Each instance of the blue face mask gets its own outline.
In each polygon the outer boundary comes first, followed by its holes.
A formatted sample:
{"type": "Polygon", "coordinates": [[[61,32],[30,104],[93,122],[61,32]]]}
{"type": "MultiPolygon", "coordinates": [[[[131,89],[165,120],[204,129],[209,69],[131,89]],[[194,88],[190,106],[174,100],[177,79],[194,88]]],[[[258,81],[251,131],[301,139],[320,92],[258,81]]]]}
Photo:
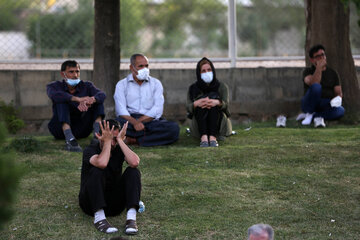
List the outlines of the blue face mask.
{"type": "Polygon", "coordinates": [[[67,84],[74,87],[75,86],[80,82],[80,79],[69,79],[67,78],[66,80],[67,84]]]}

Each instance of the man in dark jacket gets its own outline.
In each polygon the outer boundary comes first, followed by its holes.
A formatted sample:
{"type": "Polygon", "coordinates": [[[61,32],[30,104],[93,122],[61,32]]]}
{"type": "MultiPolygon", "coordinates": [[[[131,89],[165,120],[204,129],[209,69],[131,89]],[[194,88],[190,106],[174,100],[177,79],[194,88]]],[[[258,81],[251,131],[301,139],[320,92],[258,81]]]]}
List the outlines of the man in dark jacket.
{"type": "Polygon", "coordinates": [[[105,117],[103,103],[106,97],[105,93],[98,89],[90,82],[80,80],[80,66],[75,60],[66,60],[61,66],[61,75],[64,79],[61,81],[56,81],[52,82],[47,85],[47,93],[52,102],[53,116],[48,125],[50,133],[57,139],[66,139],[66,150],[70,151],[81,152],[82,150],[75,138],[87,138],[92,131],[97,132],[99,131],[99,122],[105,117]]]}

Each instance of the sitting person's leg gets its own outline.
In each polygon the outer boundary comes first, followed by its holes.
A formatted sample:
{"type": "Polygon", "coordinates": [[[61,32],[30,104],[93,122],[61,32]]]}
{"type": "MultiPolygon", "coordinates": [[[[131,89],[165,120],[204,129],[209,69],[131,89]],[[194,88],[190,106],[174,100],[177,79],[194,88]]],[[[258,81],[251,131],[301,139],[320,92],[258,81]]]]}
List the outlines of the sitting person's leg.
{"type": "Polygon", "coordinates": [[[208,123],[208,109],[204,108],[196,108],[194,113],[194,117],[195,117],[197,123],[198,129],[200,136],[200,147],[208,147],[209,145],[209,135],[208,128],[209,130],[208,123]]]}
{"type": "Polygon", "coordinates": [[[106,207],[105,194],[104,195],[105,190],[104,181],[105,183],[104,177],[105,171],[101,169],[95,167],[90,170],[87,181],[86,180],[86,185],[82,187],[79,196],[79,204],[81,209],[87,214],[94,217],[94,224],[97,229],[102,232],[109,233],[116,232],[117,230],[116,228],[112,227],[106,219],[104,208],[106,207]]]}
{"type": "Polygon", "coordinates": [[[301,107],[303,112],[306,113],[305,119],[302,122],[303,125],[308,125],[311,123],[312,119],[317,107],[320,103],[321,99],[322,88],[320,84],[314,83],[316,84],[311,85],[304,96],[301,100],[301,107]]]}
{"type": "Polygon", "coordinates": [[[105,191],[104,181],[105,175],[104,177],[105,171],[95,167],[90,170],[86,184],[81,190],[79,194],[79,204],[81,209],[87,214],[94,217],[94,224],[96,229],[102,232],[109,233],[118,232],[117,228],[112,227],[106,219],[104,208],[106,208],[105,191]]]}
{"type": "Polygon", "coordinates": [[[127,167],[123,173],[121,177],[120,184],[120,188],[110,192],[106,192],[106,202],[107,206],[105,209],[105,213],[109,216],[113,216],[118,215],[126,208],[127,212],[126,217],[126,221],[125,234],[137,234],[138,230],[136,222],[136,215],[139,208],[139,204],[141,192],[141,175],[140,171],[136,168],[127,167]]]}
{"type": "Polygon", "coordinates": [[[77,144],[76,138],[73,133],[71,126],[72,120],[71,121],[71,116],[76,109],[72,106],[66,103],[62,103],[58,104],[54,104],[53,107],[53,116],[51,120],[48,125],[48,128],[51,134],[57,139],[64,139],[66,140],[66,144],[65,149],[69,151],[77,152],[81,152],[82,150],[78,143],[77,144]]]}
{"type": "Polygon", "coordinates": [[[63,128],[64,123],[70,125],[70,107],[68,104],[64,103],[60,103],[58,104],[54,104],[53,107],[53,116],[48,125],[48,128],[51,134],[57,139],[65,139],[63,128]]]}
{"type": "Polygon", "coordinates": [[[100,128],[99,124],[98,123],[105,117],[104,108],[103,104],[94,104],[85,112],[81,112],[83,113],[74,115],[75,116],[71,118],[72,125],[71,129],[72,128],[75,138],[85,138],[89,136],[93,131],[95,132],[99,132],[100,128]]]}
{"type": "Polygon", "coordinates": [[[168,121],[164,119],[160,119],[144,123],[145,128],[143,136],[142,136],[137,139],[140,146],[157,146],[170,144],[175,142],[178,140],[180,128],[176,122],[168,121]]]}
{"type": "Polygon", "coordinates": [[[320,103],[317,107],[316,112],[314,115],[314,119],[316,117],[321,117],[325,119],[326,120],[335,120],[340,118],[344,116],[345,110],[342,106],[338,107],[331,107],[330,103],[331,99],[321,99],[320,103]]]}
{"type": "Polygon", "coordinates": [[[214,107],[210,109],[209,108],[207,122],[208,122],[207,127],[208,125],[209,144],[210,147],[218,147],[217,137],[219,133],[220,123],[220,113],[221,113],[218,107],[214,107]]]}

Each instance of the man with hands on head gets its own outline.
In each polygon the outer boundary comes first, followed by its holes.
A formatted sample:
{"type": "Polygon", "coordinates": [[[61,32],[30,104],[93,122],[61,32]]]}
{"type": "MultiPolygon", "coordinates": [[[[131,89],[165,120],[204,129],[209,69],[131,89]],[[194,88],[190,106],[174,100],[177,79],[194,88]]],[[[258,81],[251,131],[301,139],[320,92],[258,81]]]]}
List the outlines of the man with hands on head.
{"type": "Polygon", "coordinates": [[[136,213],[139,208],[140,195],[141,191],[141,176],[140,172],[137,168],[139,164],[140,160],[137,154],[135,153],[124,143],[126,131],[128,126],[127,121],[121,129],[119,122],[115,120],[111,119],[100,123],[100,133],[96,133],[96,137],[98,138],[98,142],[93,141],[88,147],[84,149],[81,176],[81,183],[79,195],[79,204],[82,210],[87,214],[94,217],[94,225],[100,232],[109,233],[117,232],[118,229],[110,225],[105,216],[114,216],[119,215],[126,207],[127,211],[127,217],[125,229],[125,233],[130,235],[138,233],[136,221],[136,213]],[[124,160],[129,166],[122,173],[122,167],[124,160]]]}
{"type": "Polygon", "coordinates": [[[325,127],[324,119],[327,120],[332,120],[341,118],[344,115],[345,109],[341,106],[342,102],[342,90],[338,73],[327,65],[327,61],[324,46],[320,45],[314,45],[309,51],[309,55],[312,65],[310,68],[306,68],[303,72],[303,78],[305,94],[301,101],[302,111],[306,114],[300,114],[297,120],[304,119],[301,124],[306,125],[311,124],[313,118],[314,120],[314,126],[317,127],[321,126],[325,127]]]}
{"type": "Polygon", "coordinates": [[[80,66],[75,60],[67,60],[61,64],[61,75],[64,79],[61,81],[56,81],[52,82],[47,85],[47,93],[52,102],[53,117],[52,118],[48,125],[50,133],[57,139],[66,139],[66,150],[77,152],[81,152],[82,150],[75,138],[86,138],[94,129],[94,133],[99,131],[99,122],[105,117],[103,103],[106,97],[105,93],[94,86],[92,82],[80,80],[80,66]]]}

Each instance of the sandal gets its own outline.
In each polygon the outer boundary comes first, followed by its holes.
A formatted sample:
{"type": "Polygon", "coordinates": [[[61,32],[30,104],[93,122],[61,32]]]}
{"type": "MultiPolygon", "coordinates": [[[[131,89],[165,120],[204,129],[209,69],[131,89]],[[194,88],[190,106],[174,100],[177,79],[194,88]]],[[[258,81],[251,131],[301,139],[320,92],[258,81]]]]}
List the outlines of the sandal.
{"type": "Polygon", "coordinates": [[[207,141],[201,141],[200,143],[200,147],[209,147],[209,142],[207,141]]]}
{"type": "Polygon", "coordinates": [[[213,140],[209,142],[209,146],[212,147],[218,147],[219,146],[217,141],[215,140],[213,140]]]}
{"type": "Polygon", "coordinates": [[[109,222],[105,219],[102,220],[95,223],[94,224],[96,229],[100,231],[100,232],[109,233],[113,233],[118,231],[118,229],[114,227],[111,226],[109,222]]]}
{"type": "Polygon", "coordinates": [[[138,230],[138,228],[135,220],[127,220],[126,223],[125,230],[125,234],[129,235],[133,235],[137,234],[138,230]]]}

